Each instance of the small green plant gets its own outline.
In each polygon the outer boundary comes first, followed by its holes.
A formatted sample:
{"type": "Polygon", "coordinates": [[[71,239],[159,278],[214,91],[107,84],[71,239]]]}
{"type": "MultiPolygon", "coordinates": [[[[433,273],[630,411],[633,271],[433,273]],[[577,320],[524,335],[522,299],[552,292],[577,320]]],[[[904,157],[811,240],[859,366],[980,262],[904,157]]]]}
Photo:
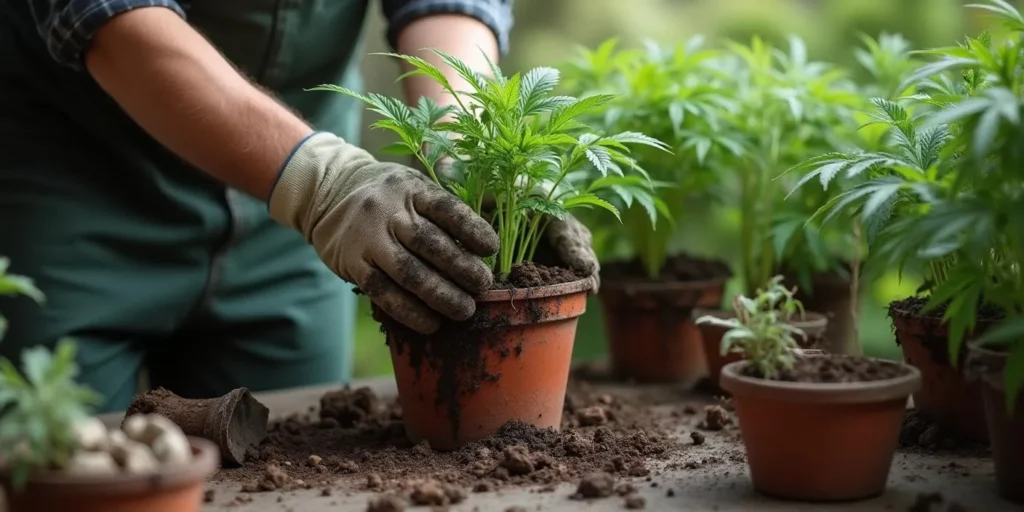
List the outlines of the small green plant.
{"type": "Polygon", "coordinates": [[[801,180],[804,184],[816,178],[825,186],[837,181],[845,189],[818,212],[826,221],[840,214],[859,217],[868,230],[869,260],[877,268],[921,269],[929,296],[925,312],[944,307],[943,319],[949,331],[949,361],[958,364],[964,338],[976,333],[978,311],[994,307],[1004,318],[1002,327],[996,327],[983,341],[1000,344],[1010,357],[1005,372],[1008,407],[1012,408],[1024,384],[1024,339],[1007,335],[1018,330],[1024,311],[1024,153],[1019,142],[1024,138],[1024,16],[1003,0],[968,6],[989,11],[1011,30],[1012,37],[998,46],[987,32],[958,46],[919,52],[939,59],[924,65],[898,88],[914,87],[913,94],[898,101],[875,99],[876,120],[889,126],[888,147],[881,150],[826,154],[803,164],[812,170],[801,180]]]}
{"type": "Polygon", "coordinates": [[[75,360],[76,347],[73,341],[61,340],[53,353],[41,346],[26,349],[21,356],[24,375],[20,374],[10,360],[0,358],[0,462],[10,470],[14,489],[21,489],[33,471],[64,468],[78,447],[74,428],[79,422],[89,417],[91,408],[100,402],[101,397],[90,389],[75,382],[78,370],[75,360]]]}
{"type": "Polygon", "coordinates": [[[471,85],[469,91],[456,91],[439,68],[419,57],[389,53],[385,54],[408,63],[413,69],[402,77],[421,75],[436,81],[455,101],[455,106],[441,107],[424,97],[413,109],[396,99],[372,93],[364,94],[334,85],[322,85],[313,89],[343,93],[365,102],[370,110],[384,117],[372,126],[394,132],[401,139],[384,150],[389,154],[414,155],[434,181],[451,191],[480,214],[489,213],[501,243],[494,267],[496,276],[505,276],[514,265],[532,259],[547,223],[577,208],[601,208],[619,217],[618,208],[597,194],[602,191],[619,191],[628,180],[645,185],[628,189],[629,197],[639,202],[653,202],[647,174],[628,153],[634,144],[668,151],[664,143],[638,132],[625,132],[609,135],[596,133],[579,119],[611,102],[615,96],[604,94],[579,98],[552,94],[559,81],[559,70],[541,67],[507,77],[490,60],[490,77],[476,72],[455,56],[436,50],[431,50],[471,85]],[[437,171],[439,162],[451,158],[451,179],[442,181],[437,171]],[[485,199],[494,198],[494,211],[484,212],[485,199]],[[595,169],[600,179],[583,172],[588,166],[595,169]]]}
{"type": "MultiPolygon", "coordinates": [[[[10,261],[7,257],[0,257],[0,296],[7,296],[24,295],[41,304],[44,300],[44,295],[35,285],[32,279],[27,277],[8,273],[10,261]]],[[[3,315],[0,315],[0,341],[6,332],[7,322],[3,315]]]]}
{"type": "Polygon", "coordinates": [[[797,288],[787,288],[782,285],[783,276],[774,276],[769,280],[766,288],[758,290],[753,299],[738,294],[732,302],[734,317],[725,319],[710,315],[702,316],[695,321],[699,324],[707,323],[729,328],[722,340],[721,353],[725,355],[731,352],[741,354],[753,365],[759,375],[766,379],[775,379],[781,371],[793,368],[800,347],[795,337],[805,338],[806,334],[799,328],[790,323],[794,316],[805,314],[801,302],[794,297],[797,288]]]}

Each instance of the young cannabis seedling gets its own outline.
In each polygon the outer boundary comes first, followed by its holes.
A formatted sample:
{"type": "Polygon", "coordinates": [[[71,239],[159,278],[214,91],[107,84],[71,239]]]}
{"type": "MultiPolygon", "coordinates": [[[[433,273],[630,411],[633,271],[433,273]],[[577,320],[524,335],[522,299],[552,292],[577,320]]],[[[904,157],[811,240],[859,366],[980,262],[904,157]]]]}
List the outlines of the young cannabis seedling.
{"type": "Polygon", "coordinates": [[[775,379],[781,371],[793,368],[800,347],[795,337],[806,338],[806,334],[799,328],[790,323],[794,316],[804,314],[803,304],[795,298],[796,288],[789,289],[782,285],[783,275],[770,278],[766,289],[759,289],[753,299],[740,295],[733,300],[733,318],[724,319],[709,315],[698,318],[695,323],[701,324],[706,323],[729,328],[722,340],[721,353],[725,355],[731,352],[741,354],[757,369],[757,374],[766,379],[775,379]]]}
{"type": "Polygon", "coordinates": [[[90,389],[79,385],[74,380],[78,373],[75,357],[76,347],[71,340],[61,340],[53,353],[41,346],[26,349],[22,354],[23,376],[8,359],[0,359],[0,463],[10,471],[13,486],[17,490],[22,489],[32,471],[64,468],[77,449],[75,425],[90,416],[89,409],[100,402],[101,397],[90,389]]]}
{"type": "MultiPolygon", "coordinates": [[[[613,95],[596,95],[580,98],[552,94],[559,81],[559,70],[542,67],[508,77],[489,60],[491,77],[479,74],[458,58],[438,50],[430,50],[471,85],[468,91],[455,90],[439,68],[419,57],[391,53],[383,54],[402,60],[413,68],[402,78],[417,75],[431,78],[453,97],[456,105],[443,107],[424,97],[412,109],[397,99],[372,93],[364,94],[334,85],[322,85],[312,90],[335,91],[366,102],[370,110],[384,117],[372,126],[394,132],[401,140],[385,149],[387,153],[413,155],[436,183],[445,187],[480,214],[489,214],[501,242],[493,271],[500,277],[507,275],[513,266],[532,259],[547,223],[577,208],[601,208],[619,217],[618,208],[596,194],[617,184],[615,180],[589,179],[571,174],[592,165],[600,177],[648,176],[628,153],[634,144],[669,150],[662,142],[638,132],[625,132],[609,135],[596,133],[579,119],[612,101],[613,95]],[[451,159],[451,179],[440,179],[439,163],[451,159]],[[494,211],[484,213],[485,197],[494,199],[494,211]]],[[[646,191],[633,189],[634,196],[646,191]]]]}

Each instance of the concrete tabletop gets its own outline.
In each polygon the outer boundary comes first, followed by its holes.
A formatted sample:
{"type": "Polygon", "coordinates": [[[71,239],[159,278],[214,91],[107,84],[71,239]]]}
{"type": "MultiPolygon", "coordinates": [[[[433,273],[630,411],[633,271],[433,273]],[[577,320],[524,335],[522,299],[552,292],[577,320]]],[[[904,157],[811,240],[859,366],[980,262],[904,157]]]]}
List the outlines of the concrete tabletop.
{"type": "MultiPolygon", "coordinates": [[[[750,483],[745,462],[723,461],[714,471],[667,469],[653,462],[655,488],[640,477],[634,483],[646,501],[646,510],[733,511],[859,511],[907,511],[919,493],[941,492],[946,503],[955,501],[970,511],[1020,511],[1024,509],[999,499],[995,494],[993,467],[990,459],[940,455],[897,453],[894,459],[887,492],[879,498],[853,503],[823,505],[781,501],[762,496],[755,492],[750,483]],[[674,497],[667,496],[667,489],[673,489],[674,497]]],[[[307,512],[350,510],[363,511],[374,494],[366,491],[337,492],[325,498],[318,489],[280,493],[246,493],[247,503],[238,503],[239,483],[214,481],[208,485],[215,491],[215,501],[205,505],[204,512],[225,511],[280,512],[289,510],[307,512]]],[[[530,488],[505,489],[495,492],[469,495],[469,499],[450,509],[461,511],[503,511],[515,504],[529,510],[624,510],[624,499],[615,497],[587,502],[573,501],[568,498],[575,490],[575,485],[565,484],[548,493],[531,492],[530,488]]],[[[271,409],[272,418],[305,411],[317,404],[320,396],[332,387],[317,387],[256,394],[258,398],[271,409]]],[[[665,386],[595,384],[593,388],[619,394],[656,393],[677,398],[679,403],[701,401],[680,390],[665,386]]],[[[395,382],[389,377],[352,383],[353,387],[368,385],[381,397],[394,397],[395,382]]],[[[742,447],[722,436],[709,436],[703,448],[710,455],[742,447]]],[[[114,414],[104,418],[111,426],[120,424],[121,416],[114,414]]],[[[933,512],[945,511],[946,507],[936,507],[933,512]]]]}

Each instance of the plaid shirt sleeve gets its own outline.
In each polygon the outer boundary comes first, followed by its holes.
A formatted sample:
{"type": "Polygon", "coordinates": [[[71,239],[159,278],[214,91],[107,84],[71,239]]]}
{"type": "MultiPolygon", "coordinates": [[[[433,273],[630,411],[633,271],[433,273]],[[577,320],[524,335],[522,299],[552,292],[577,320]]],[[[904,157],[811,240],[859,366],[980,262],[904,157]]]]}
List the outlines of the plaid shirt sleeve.
{"type": "Polygon", "coordinates": [[[176,0],[28,0],[37,31],[44,41],[49,53],[57,62],[75,69],[83,69],[83,54],[99,27],[114,16],[136,8],[145,7],[166,7],[183,17],[184,13],[176,0]]]}
{"type": "Polygon", "coordinates": [[[397,47],[397,36],[403,28],[420,17],[435,14],[461,14],[473,17],[485,24],[493,31],[497,39],[499,48],[503,54],[507,52],[509,33],[514,22],[512,11],[514,0],[382,0],[383,12],[388,21],[387,38],[393,49],[397,47]]]}

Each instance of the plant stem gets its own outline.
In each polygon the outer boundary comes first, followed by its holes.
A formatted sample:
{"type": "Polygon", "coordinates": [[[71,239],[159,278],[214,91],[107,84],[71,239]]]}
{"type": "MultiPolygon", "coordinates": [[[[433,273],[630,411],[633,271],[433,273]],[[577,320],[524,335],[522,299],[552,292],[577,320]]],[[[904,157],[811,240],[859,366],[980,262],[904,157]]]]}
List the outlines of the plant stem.
{"type": "Polygon", "coordinates": [[[860,267],[863,256],[861,253],[861,244],[862,234],[860,220],[854,219],[852,228],[855,241],[851,265],[851,284],[850,288],[851,302],[851,309],[854,355],[862,355],[863,353],[859,336],[859,304],[860,294],[859,290],[860,282],[860,267]]]}

